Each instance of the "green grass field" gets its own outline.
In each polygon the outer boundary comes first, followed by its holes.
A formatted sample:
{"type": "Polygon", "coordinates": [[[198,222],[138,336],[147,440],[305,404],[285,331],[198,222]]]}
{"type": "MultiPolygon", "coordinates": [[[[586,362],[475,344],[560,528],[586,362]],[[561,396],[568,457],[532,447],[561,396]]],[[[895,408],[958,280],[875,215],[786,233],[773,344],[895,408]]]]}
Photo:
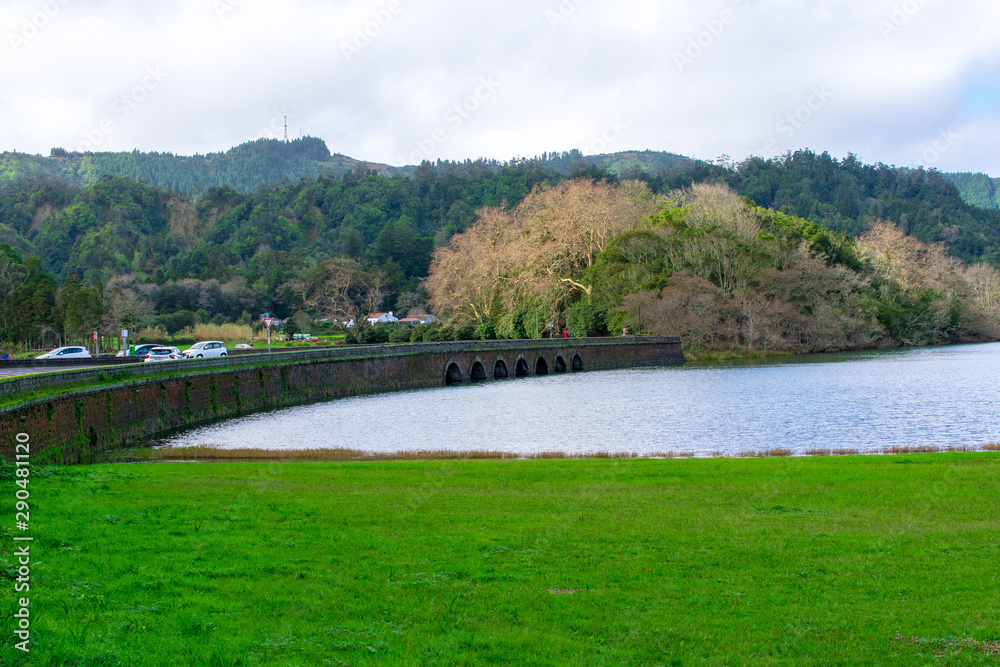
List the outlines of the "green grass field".
{"type": "MultiPolygon", "coordinates": [[[[33,646],[29,661],[12,647],[13,580],[2,587],[6,615],[0,664],[53,665],[957,665],[1000,664],[1000,583],[1000,453],[770,459],[462,461],[331,463],[171,463],[35,469],[31,480],[33,646]]],[[[13,502],[3,503],[3,570],[13,572],[13,502]]],[[[12,500],[15,486],[9,476],[1,485],[12,500]]]]}

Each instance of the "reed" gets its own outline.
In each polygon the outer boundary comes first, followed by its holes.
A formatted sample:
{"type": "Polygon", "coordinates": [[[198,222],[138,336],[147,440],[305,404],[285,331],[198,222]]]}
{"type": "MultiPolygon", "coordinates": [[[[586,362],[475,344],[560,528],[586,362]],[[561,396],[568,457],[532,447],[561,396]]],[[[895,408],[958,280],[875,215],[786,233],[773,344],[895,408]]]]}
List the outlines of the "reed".
{"type": "MultiPolygon", "coordinates": [[[[637,459],[642,458],[671,460],[697,458],[696,452],[657,452],[645,455],[627,452],[594,452],[572,453],[554,451],[525,454],[487,450],[456,451],[444,450],[423,450],[388,452],[376,452],[346,448],[288,450],[273,450],[249,448],[227,449],[217,446],[206,446],[129,450],[117,453],[114,460],[179,461],[189,460],[206,461],[302,461],[325,462],[352,461],[484,460],[544,460],[575,459],[580,460],[637,459]]],[[[886,455],[896,455],[950,452],[1000,452],[1000,443],[991,443],[981,447],[955,446],[944,448],[933,446],[896,446],[882,448],[874,453],[886,455]]],[[[734,456],[738,458],[782,458],[795,456],[790,449],[778,448],[765,450],[745,450],[734,456]]],[[[802,455],[809,457],[858,456],[861,452],[855,448],[831,449],[816,448],[804,451],[802,455]]],[[[733,459],[734,455],[716,450],[706,458],[733,459]]]]}
{"type": "Polygon", "coordinates": [[[772,458],[789,457],[793,456],[793,452],[788,449],[782,449],[756,450],[744,451],[739,454],[739,458],[772,458]]]}

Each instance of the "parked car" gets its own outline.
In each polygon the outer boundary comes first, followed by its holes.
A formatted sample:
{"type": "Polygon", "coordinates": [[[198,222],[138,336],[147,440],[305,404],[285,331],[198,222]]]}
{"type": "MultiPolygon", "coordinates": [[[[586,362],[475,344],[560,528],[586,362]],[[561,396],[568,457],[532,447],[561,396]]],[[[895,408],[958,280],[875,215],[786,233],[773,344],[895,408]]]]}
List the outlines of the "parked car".
{"type": "Polygon", "coordinates": [[[175,347],[154,347],[149,351],[144,360],[146,363],[184,359],[185,358],[179,349],[175,347]]]}
{"type": "Polygon", "coordinates": [[[223,342],[217,341],[208,341],[204,342],[199,342],[183,352],[184,356],[188,358],[206,358],[227,356],[228,351],[223,342]]]}
{"type": "MultiPolygon", "coordinates": [[[[162,347],[156,344],[144,344],[136,347],[132,356],[138,358],[145,358],[151,349],[162,347]]],[[[126,349],[117,353],[115,357],[123,357],[128,356],[128,350],[126,349]]]]}
{"type": "Polygon", "coordinates": [[[249,344],[241,343],[235,345],[235,349],[253,349],[253,346],[249,344]]]}
{"type": "Polygon", "coordinates": [[[1,350],[0,351],[0,360],[12,360],[13,358],[8,352],[1,350]]]}
{"type": "Polygon", "coordinates": [[[36,359],[70,359],[91,358],[92,356],[86,348],[82,347],[69,346],[57,348],[49,352],[36,357],[36,359]]]}

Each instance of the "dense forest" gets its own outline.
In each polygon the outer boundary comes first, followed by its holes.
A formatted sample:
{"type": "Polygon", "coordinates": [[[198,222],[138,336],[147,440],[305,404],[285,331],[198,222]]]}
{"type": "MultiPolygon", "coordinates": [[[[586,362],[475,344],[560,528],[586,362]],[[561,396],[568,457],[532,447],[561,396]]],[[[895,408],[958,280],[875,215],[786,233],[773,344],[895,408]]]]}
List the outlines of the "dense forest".
{"type": "MultiPolygon", "coordinates": [[[[938,244],[963,261],[1000,264],[1000,212],[979,209],[963,202],[955,185],[935,172],[901,170],[802,151],[780,159],[721,166],[652,152],[585,157],[576,151],[501,164],[496,162],[428,163],[394,174],[356,167],[339,175],[304,176],[293,183],[240,192],[230,186],[211,187],[192,197],[130,177],[101,175],[91,185],[45,173],[8,179],[0,188],[0,340],[38,339],[42,334],[80,336],[89,331],[152,326],[172,333],[198,323],[249,322],[265,311],[284,317],[297,313],[346,320],[367,314],[361,310],[419,311],[429,306],[428,279],[433,254],[485,216],[512,215],[536,196],[588,184],[628,193],[640,187],[646,193],[639,220],[651,219],[688,197],[700,183],[722,185],[747,198],[774,219],[791,219],[844,245],[886,220],[913,239],[938,244]]],[[[262,142],[249,150],[328,153],[321,141],[308,139],[297,142],[262,142]]],[[[434,299],[440,314],[500,325],[487,311],[467,312],[434,299]]],[[[622,323],[626,295],[619,292],[603,306],[606,327],[622,323]]],[[[581,297],[573,292],[551,304],[551,312],[565,322],[581,297]]],[[[265,159],[258,173],[245,182],[270,173],[265,159]]],[[[776,234],[769,224],[760,223],[762,234],[776,234]]],[[[579,206],[603,210],[597,200],[579,206]]]]}
{"type": "Polygon", "coordinates": [[[982,173],[954,173],[945,175],[948,180],[955,184],[966,202],[979,208],[994,210],[1000,209],[1000,178],[994,178],[982,173]]]}

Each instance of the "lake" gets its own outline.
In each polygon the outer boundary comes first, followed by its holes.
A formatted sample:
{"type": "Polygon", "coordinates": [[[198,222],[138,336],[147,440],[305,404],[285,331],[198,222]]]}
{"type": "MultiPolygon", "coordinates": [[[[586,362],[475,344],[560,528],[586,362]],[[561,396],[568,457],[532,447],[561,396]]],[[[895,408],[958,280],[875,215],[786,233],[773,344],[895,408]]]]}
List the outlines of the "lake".
{"type": "Polygon", "coordinates": [[[690,453],[703,456],[785,448],[799,455],[815,449],[855,449],[865,454],[894,446],[977,447],[1000,440],[1000,343],[873,352],[831,354],[750,362],[691,363],[678,367],[594,372],[516,379],[472,385],[344,399],[248,416],[194,429],[156,443],[168,446],[212,445],[227,448],[295,449],[346,448],[377,452],[428,450],[485,450],[524,454],[559,451],[574,454],[601,452],[639,454],[690,453]]]}

